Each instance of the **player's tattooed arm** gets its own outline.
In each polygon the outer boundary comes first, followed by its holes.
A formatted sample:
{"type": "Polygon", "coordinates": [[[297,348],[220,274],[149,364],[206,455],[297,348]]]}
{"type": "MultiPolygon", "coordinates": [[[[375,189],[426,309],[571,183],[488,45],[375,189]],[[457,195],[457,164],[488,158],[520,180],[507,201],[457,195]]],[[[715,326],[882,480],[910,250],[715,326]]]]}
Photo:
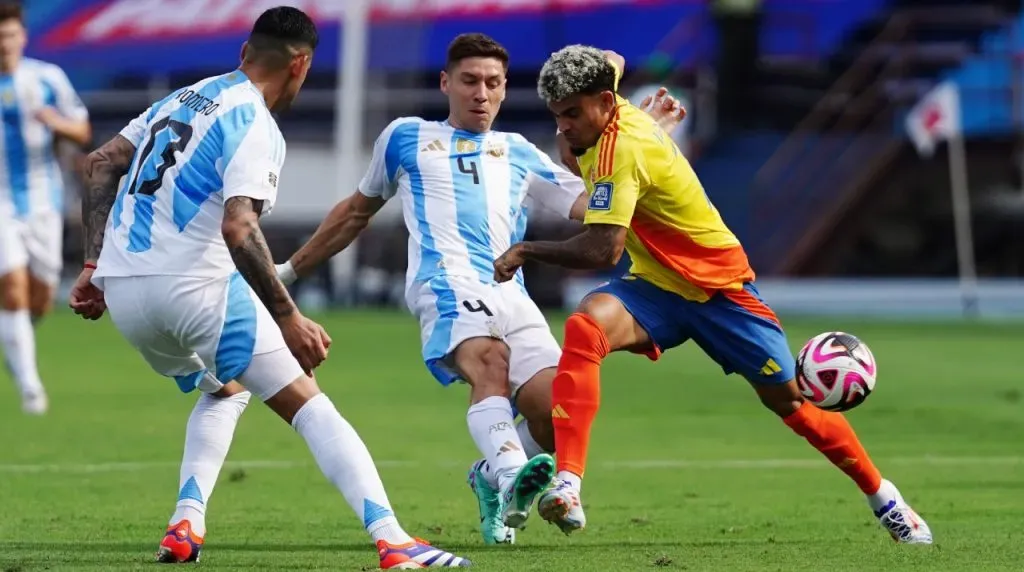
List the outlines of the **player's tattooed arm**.
{"type": "Polygon", "coordinates": [[[296,313],[296,307],[284,284],[278,279],[270,251],[259,224],[259,215],[262,210],[262,201],[236,195],[225,202],[225,211],[222,223],[222,233],[236,267],[276,321],[296,313]]]}
{"type": "Polygon", "coordinates": [[[533,241],[517,243],[495,261],[495,280],[501,282],[510,281],[526,260],[532,260],[573,269],[600,269],[612,267],[618,263],[624,249],[627,228],[615,224],[587,224],[585,230],[571,239],[559,242],[545,241],[533,241]]]}
{"type": "Polygon", "coordinates": [[[627,227],[608,224],[588,224],[583,232],[565,241],[558,242],[542,241],[520,242],[524,258],[575,269],[599,269],[613,266],[617,263],[623,252],[627,227]]]}
{"type": "Polygon", "coordinates": [[[86,261],[95,262],[101,251],[108,217],[116,198],[120,178],[128,172],[136,149],[134,145],[120,134],[88,155],[84,162],[84,190],[82,200],[82,216],[85,238],[84,248],[86,261]]]}

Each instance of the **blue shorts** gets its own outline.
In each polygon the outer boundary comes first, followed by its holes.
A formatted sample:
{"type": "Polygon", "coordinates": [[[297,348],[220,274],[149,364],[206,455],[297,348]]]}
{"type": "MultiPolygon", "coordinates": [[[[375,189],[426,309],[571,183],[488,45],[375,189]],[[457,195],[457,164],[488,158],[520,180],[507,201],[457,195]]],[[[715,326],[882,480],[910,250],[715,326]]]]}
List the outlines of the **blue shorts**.
{"type": "Polygon", "coordinates": [[[655,347],[650,357],[656,360],[660,352],[680,345],[691,339],[728,374],[736,372],[755,384],[781,384],[795,377],[795,362],[783,330],[775,314],[765,303],[752,283],[745,284],[742,291],[718,292],[705,302],[694,302],[660,288],[636,276],[629,275],[611,280],[591,293],[606,293],[616,297],[650,337],[655,347]]]}

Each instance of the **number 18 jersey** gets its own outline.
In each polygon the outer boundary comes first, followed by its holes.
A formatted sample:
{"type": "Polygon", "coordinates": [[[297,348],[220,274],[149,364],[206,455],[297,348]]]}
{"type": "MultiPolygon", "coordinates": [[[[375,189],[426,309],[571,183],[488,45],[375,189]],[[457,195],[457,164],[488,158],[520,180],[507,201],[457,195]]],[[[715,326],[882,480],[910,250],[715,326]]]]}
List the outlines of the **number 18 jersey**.
{"type": "Polygon", "coordinates": [[[206,79],[176,91],[150,107],[119,133],[137,148],[129,171],[123,180],[108,220],[101,256],[94,275],[100,288],[104,277],[163,275],[224,278],[236,270],[221,233],[224,204],[230,197],[243,196],[262,201],[264,214],[270,211],[276,198],[278,181],[285,156],[285,142],[261,94],[244,73],[239,70],[206,79]]]}

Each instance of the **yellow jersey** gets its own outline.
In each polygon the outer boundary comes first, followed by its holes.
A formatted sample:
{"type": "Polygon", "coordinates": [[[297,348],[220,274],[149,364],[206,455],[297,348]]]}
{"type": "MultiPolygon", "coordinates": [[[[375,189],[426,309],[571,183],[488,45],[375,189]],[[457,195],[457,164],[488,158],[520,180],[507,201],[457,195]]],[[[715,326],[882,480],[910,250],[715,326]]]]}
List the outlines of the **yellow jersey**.
{"type": "Polygon", "coordinates": [[[589,197],[584,224],[611,224],[629,228],[625,245],[632,261],[631,273],[661,288],[698,302],[707,301],[717,290],[740,291],[745,282],[753,281],[755,276],[740,242],[728,228],[706,194],[692,167],[669,136],[649,115],[617,95],[618,104],[611,121],[596,144],[579,157],[580,168],[589,197]]]}

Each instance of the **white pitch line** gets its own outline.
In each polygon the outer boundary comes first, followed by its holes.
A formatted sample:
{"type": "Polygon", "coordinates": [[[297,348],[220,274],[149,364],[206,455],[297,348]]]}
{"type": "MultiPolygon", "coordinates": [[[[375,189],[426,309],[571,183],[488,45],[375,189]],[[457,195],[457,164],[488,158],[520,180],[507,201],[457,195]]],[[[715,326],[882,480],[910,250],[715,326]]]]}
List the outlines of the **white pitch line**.
{"type": "MultiPolygon", "coordinates": [[[[803,459],[752,459],[706,460],[667,459],[606,461],[593,464],[599,467],[609,469],[642,470],[686,469],[725,470],[770,469],[821,469],[831,467],[824,459],[807,458],[803,459]]],[[[141,461],[135,462],[9,464],[0,463],[0,473],[26,474],[35,473],[125,473],[179,468],[179,461],[141,461]]],[[[1024,464],[1024,456],[995,456],[991,457],[957,456],[921,456],[917,457],[896,457],[879,460],[882,465],[918,466],[1003,466],[1024,464]]],[[[249,460],[245,461],[227,461],[225,469],[253,469],[283,470],[315,466],[312,462],[281,460],[249,460]]],[[[468,467],[470,460],[458,461],[420,462],[414,461],[382,460],[375,463],[380,468],[453,468],[468,467]]]]}

